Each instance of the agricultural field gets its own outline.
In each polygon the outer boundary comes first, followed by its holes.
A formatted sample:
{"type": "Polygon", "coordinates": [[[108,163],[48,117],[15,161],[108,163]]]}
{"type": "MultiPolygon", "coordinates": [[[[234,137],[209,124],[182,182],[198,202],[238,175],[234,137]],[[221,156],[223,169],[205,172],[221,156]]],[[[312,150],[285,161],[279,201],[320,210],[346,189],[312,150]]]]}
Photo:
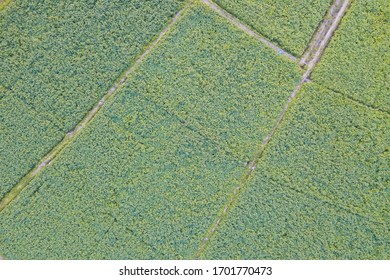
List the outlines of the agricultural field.
{"type": "Polygon", "coordinates": [[[389,259],[390,139],[389,96],[388,16],[390,5],[383,0],[292,1],[222,0],[76,1],[0,1],[0,259],[355,259],[389,259]]]}
{"type": "Polygon", "coordinates": [[[256,150],[270,130],[292,91],[301,78],[302,70],[295,64],[258,41],[251,38],[240,30],[230,26],[228,22],[202,4],[194,4],[193,11],[169,34],[169,38],[161,43],[159,48],[155,49],[154,55],[147,59],[128,82],[130,88],[134,94],[139,94],[157,104],[225,149],[244,162],[252,159],[256,150]]]}
{"type": "Polygon", "coordinates": [[[369,106],[390,113],[390,88],[389,84],[390,78],[390,6],[388,0],[358,0],[353,2],[349,12],[335,35],[313,75],[313,79],[324,86],[369,106]]]}
{"type": "Polygon", "coordinates": [[[207,229],[244,172],[247,158],[253,158],[260,139],[264,138],[302,73],[297,66],[237,29],[202,4],[194,4],[156,49],[127,80],[125,88],[113,98],[79,137],[41,175],[36,178],[16,202],[5,209],[0,215],[0,250],[8,258],[96,258],[100,259],[147,258],[192,258],[207,229]],[[182,102],[175,105],[175,99],[182,102]],[[234,126],[237,132],[233,137],[234,126]]]}
{"type": "Polygon", "coordinates": [[[23,192],[19,200],[1,213],[0,222],[0,250],[6,258],[39,259],[85,259],[129,259],[190,258],[204,232],[212,221],[226,196],[237,183],[245,165],[231,157],[207,139],[185,126],[176,118],[168,114],[141,96],[133,96],[130,88],[125,88],[117,97],[75,141],[69,149],[23,192]]]}
{"type": "Polygon", "coordinates": [[[239,197],[224,223],[220,227],[202,258],[255,259],[388,259],[390,255],[388,248],[390,244],[389,227],[390,212],[389,205],[390,190],[388,183],[390,179],[390,166],[389,159],[390,119],[387,114],[369,109],[317,85],[310,84],[301,91],[302,97],[288,113],[285,120],[260,160],[249,183],[239,197]]]}
{"type": "Polygon", "coordinates": [[[144,49],[183,5],[183,1],[170,0],[166,1],[79,1],[72,3],[65,1],[38,1],[14,0],[0,11],[0,124],[1,133],[0,154],[0,198],[7,192],[46,154],[73,128],[109,89],[122,72],[142,53],[144,49]]]}
{"type": "Polygon", "coordinates": [[[258,32],[283,49],[299,57],[304,51],[316,29],[325,15],[332,2],[331,0],[300,0],[296,1],[282,0],[277,1],[269,0],[217,0],[213,1],[253,28],[258,32]]]}

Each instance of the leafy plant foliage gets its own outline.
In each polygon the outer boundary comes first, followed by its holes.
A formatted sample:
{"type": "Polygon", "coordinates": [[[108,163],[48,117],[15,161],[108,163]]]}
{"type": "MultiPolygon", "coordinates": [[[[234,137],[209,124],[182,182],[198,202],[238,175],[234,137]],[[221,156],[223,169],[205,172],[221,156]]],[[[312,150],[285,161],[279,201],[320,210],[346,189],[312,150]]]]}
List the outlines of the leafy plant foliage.
{"type": "Polygon", "coordinates": [[[388,129],[390,122],[387,115],[354,103],[340,95],[311,84],[303,89],[302,97],[286,115],[286,119],[269,145],[255,170],[254,176],[243,192],[212,240],[203,257],[207,258],[272,259],[389,259],[389,247],[388,221],[390,217],[388,204],[389,192],[388,184],[389,180],[388,141],[390,134],[388,129]]]}
{"type": "Polygon", "coordinates": [[[192,258],[205,233],[232,191],[239,183],[246,167],[241,154],[253,152],[275,120],[289,94],[294,87],[300,74],[296,66],[233,27],[201,4],[196,4],[180,21],[163,42],[128,80],[124,89],[108,101],[91,124],[34,180],[17,201],[5,208],[0,217],[0,252],[9,258],[36,258],[159,259],[192,258]],[[215,139],[221,139],[224,132],[227,140],[216,143],[215,139]],[[238,143],[236,149],[229,143],[238,143]],[[247,132],[240,125],[252,130],[247,132]],[[251,148],[248,139],[254,141],[251,148]]]}
{"type": "Polygon", "coordinates": [[[328,0],[298,0],[293,1],[285,0],[215,0],[216,3],[254,28],[262,35],[269,39],[283,49],[299,57],[304,51],[317,27],[320,23],[332,1],[328,0]]]}
{"type": "Polygon", "coordinates": [[[183,1],[170,0],[166,1],[157,0],[147,1],[34,1],[12,1],[7,8],[1,11],[0,20],[0,105],[1,134],[0,151],[0,198],[13,186],[46,154],[60,141],[67,131],[73,128],[109,89],[115,80],[142,52],[145,47],[160,31],[181,6],[183,1]]]}
{"type": "Polygon", "coordinates": [[[390,113],[390,6],[388,0],[361,0],[353,2],[349,12],[344,19],[339,29],[335,34],[321,61],[313,75],[313,79],[330,89],[334,90],[365,104],[379,109],[390,113]]]}

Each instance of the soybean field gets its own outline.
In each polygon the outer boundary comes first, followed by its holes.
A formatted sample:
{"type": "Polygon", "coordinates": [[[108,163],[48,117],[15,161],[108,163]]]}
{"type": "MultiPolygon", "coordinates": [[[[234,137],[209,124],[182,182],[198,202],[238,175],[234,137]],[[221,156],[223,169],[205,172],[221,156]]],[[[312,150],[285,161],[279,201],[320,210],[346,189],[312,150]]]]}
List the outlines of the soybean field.
{"type": "Polygon", "coordinates": [[[349,13],[331,43],[321,62],[313,75],[313,79],[329,89],[336,91],[366,105],[390,113],[390,89],[389,85],[390,75],[390,54],[388,50],[390,49],[390,6],[387,0],[375,0],[373,1],[363,0],[353,2],[349,13]]]}
{"type": "Polygon", "coordinates": [[[233,1],[227,0],[216,0],[215,2],[244,22],[253,28],[262,35],[275,43],[275,44],[299,57],[304,51],[317,27],[325,15],[332,1],[328,0],[307,0],[291,1],[285,0],[279,1],[265,0],[237,0],[233,1]]]}
{"type": "Polygon", "coordinates": [[[0,13],[0,73],[0,123],[1,127],[0,166],[0,198],[7,192],[76,125],[109,89],[127,67],[129,62],[135,60],[160,30],[181,7],[183,1],[127,1],[123,5],[123,1],[79,1],[72,3],[65,1],[34,1],[16,0],[10,2],[0,13]]]}
{"type": "Polygon", "coordinates": [[[221,0],[81,1],[40,1],[12,0],[0,2],[0,255],[4,259],[122,259],[292,259],[389,259],[390,233],[390,139],[389,18],[390,4],[386,0],[228,1],[221,0]]]}

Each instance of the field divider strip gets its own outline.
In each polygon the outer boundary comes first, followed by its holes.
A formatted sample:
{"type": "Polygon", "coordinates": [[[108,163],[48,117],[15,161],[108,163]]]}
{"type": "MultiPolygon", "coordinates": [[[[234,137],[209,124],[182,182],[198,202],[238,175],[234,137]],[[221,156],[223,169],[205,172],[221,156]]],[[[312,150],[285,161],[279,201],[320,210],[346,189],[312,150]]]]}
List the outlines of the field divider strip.
{"type": "Polygon", "coordinates": [[[325,204],[334,209],[336,209],[342,212],[345,212],[366,220],[370,223],[378,225],[385,225],[385,221],[378,220],[374,218],[361,213],[357,212],[352,209],[332,202],[331,199],[325,198],[326,197],[321,197],[309,191],[307,192],[302,191],[292,187],[287,187],[292,191],[298,193],[308,198],[309,199],[315,200],[323,204],[325,204]]]}
{"type": "Polygon", "coordinates": [[[228,148],[224,148],[218,143],[218,139],[216,139],[207,133],[203,133],[202,130],[202,125],[200,124],[194,123],[196,124],[191,123],[173,112],[170,111],[162,105],[155,101],[145,96],[141,96],[143,99],[154,106],[155,106],[165,114],[179,122],[182,127],[196,134],[202,138],[203,138],[213,144],[217,149],[223,153],[228,156],[236,157],[238,155],[228,148]]]}
{"type": "Polygon", "coordinates": [[[386,114],[386,115],[390,116],[390,112],[387,111],[371,105],[369,105],[365,103],[364,102],[354,98],[351,96],[345,93],[343,93],[335,89],[330,88],[318,82],[314,81],[316,84],[317,85],[322,88],[333,93],[334,94],[342,97],[349,100],[350,101],[357,104],[358,105],[366,108],[366,109],[375,111],[386,114]]]}
{"type": "Polygon", "coordinates": [[[306,64],[311,59],[315,52],[318,47],[319,44],[326,34],[326,33],[336,16],[341,7],[341,0],[334,0],[330,7],[327,11],[323,19],[319,24],[312,36],[312,37],[301,58],[299,64],[302,66],[306,64]]]}
{"type": "Polygon", "coordinates": [[[0,201],[0,212],[4,210],[9,203],[13,201],[29,184],[37,175],[57,157],[62,150],[72,142],[85,126],[89,124],[95,117],[101,108],[110,97],[115,95],[118,89],[125,84],[127,78],[136,68],[152,51],[160,41],[169,31],[172,26],[176,24],[180,17],[191,5],[193,1],[189,0],[180,11],[178,11],[163,30],[159,34],[155,40],[147,46],[145,50],[131,66],[121,74],[115,83],[108,91],[77,125],[74,129],[66,133],[62,141],[55,146],[50,152],[39,161],[37,165],[14,186],[0,201]]]}
{"type": "MultiPolygon", "coordinates": [[[[331,39],[334,32],[338,26],[346,12],[351,0],[344,0],[344,2],[340,9],[319,45],[314,55],[311,60],[307,65],[308,66],[301,79],[291,94],[278,118],[269,133],[264,139],[260,147],[253,160],[249,163],[240,183],[233,191],[230,195],[227,202],[223,206],[217,219],[211,226],[207,232],[198,249],[194,256],[195,259],[199,259],[221,222],[225,219],[230,208],[238,198],[240,192],[249,180],[255,169],[258,162],[262,156],[267,145],[270,141],[278,128],[291,104],[304,83],[308,82],[312,73],[314,68],[320,60],[325,49],[331,39]]],[[[203,0],[204,2],[208,2],[208,0],[203,0]]]]}
{"type": "Polygon", "coordinates": [[[221,16],[225,18],[231,22],[232,24],[236,26],[250,36],[255,38],[274,50],[279,54],[283,55],[294,61],[298,61],[298,58],[290,54],[284,50],[275,45],[271,42],[244,24],[238,19],[227,11],[212,1],[210,0],[202,0],[204,3],[221,16]]]}

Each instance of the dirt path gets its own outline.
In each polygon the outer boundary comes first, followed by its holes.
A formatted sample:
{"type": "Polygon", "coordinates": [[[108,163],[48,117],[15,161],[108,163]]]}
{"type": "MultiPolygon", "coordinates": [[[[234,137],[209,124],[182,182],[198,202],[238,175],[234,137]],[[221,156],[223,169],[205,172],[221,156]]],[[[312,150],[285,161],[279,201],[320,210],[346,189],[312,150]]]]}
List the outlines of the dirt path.
{"type": "MultiPolygon", "coordinates": [[[[348,7],[351,0],[345,0],[337,13],[333,18],[331,24],[327,24],[328,28],[326,31],[319,29],[320,32],[325,34],[322,36],[314,36],[318,40],[312,44],[316,46],[313,55],[307,56],[312,58],[307,63],[308,66],[301,79],[291,94],[277,120],[275,124],[263,141],[259,150],[250,164],[248,164],[246,172],[243,177],[240,184],[236,187],[223,207],[221,213],[218,218],[208,231],[205,237],[202,241],[194,257],[194,258],[198,260],[223,219],[225,218],[230,207],[237,199],[241,189],[244,187],[251,176],[256,167],[257,162],[259,161],[264,151],[284,117],[291,103],[295,98],[300,89],[305,82],[307,82],[314,68],[320,59],[327,45],[331,39],[334,32],[338,26],[348,7]]],[[[333,5],[329,8],[333,10],[333,5]]]]}
{"type": "Polygon", "coordinates": [[[263,37],[261,36],[256,32],[252,30],[248,27],[242,23],[235,17],[225,10],[216,4],[209,0],[202,0],[205,4],[218,13],[218,14],[227,19],[233,24],[242,30],[247,34],[259,40],[276,51],[279,54],[287,56],[290,59],[294,61],[298,61],[298,59],[292,55],[278,47],[263,37]]]}
{"type": "Polygon", "coordinates": [[[300,65],[304,65],[313,58],[314,55],[319,46],[320,43],[323,39],[332,24],[332,23],[336,17],[338,12],[341,8],[342,0],[334,0],[333,4],[332,4],[324,18],[321,22],[319,26],[313,35],[310,42],[305,51],[300,61],[300,65]]]}
{"type": "Polygon", "coordinates": [[[73,140],[94,118],[98,112],[108,99],[115,94],[120,87],[125,84],[127,78],[134,70],[147,56],[156,46],[164,36],[177,21],[185,10],[188,9],[192,1],[189,1],[171,20],[169,24],[160,32],[158,36],[146,49],[141,55],[119,78],[119,82],[116,82],[97,104],[93,107],[79,124],[71,131],[66,134],[61,142],[54,147],[26,176],[22,178],[19,182],[0,202],[0,212],[26,188],[31,181],[33,179],[47,166],[51,164],[52,160],[54,160],[65,147],[70,144],[73,140]]]}

